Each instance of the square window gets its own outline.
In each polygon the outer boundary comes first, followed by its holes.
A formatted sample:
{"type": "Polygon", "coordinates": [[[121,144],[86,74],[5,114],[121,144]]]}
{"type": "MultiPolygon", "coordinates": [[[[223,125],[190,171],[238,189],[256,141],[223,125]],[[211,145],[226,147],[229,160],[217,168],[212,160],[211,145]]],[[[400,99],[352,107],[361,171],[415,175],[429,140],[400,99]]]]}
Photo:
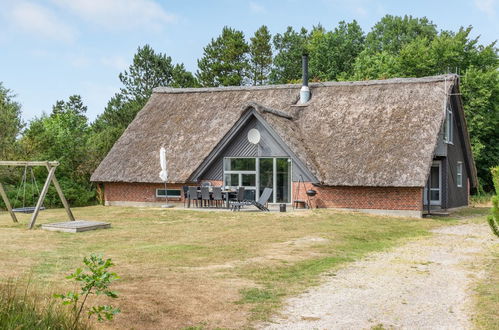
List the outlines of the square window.
{"type": "Polygon", "coordinates": [[[177,189],[166,189],[168,190],[162,189],[156,189],[156,197],[160,197],[165,198],[165,197],[174,198],[180,198],[181,196],[181,190],[177,189]]]}
{"type": "Polygon", "coordinates": [[[457,164],[456,175],[456,181],[457,187],[462,187],[463,185],[463,164],[462,162],[458,162],[457,164]]]}
{"type": "Polygon", "coordinates": [[[452,144],[453,142],[453,115],[452,110],[449,106],[446,113],[446,117],[444,125],[444,141],[447,143],[452,144]]]}

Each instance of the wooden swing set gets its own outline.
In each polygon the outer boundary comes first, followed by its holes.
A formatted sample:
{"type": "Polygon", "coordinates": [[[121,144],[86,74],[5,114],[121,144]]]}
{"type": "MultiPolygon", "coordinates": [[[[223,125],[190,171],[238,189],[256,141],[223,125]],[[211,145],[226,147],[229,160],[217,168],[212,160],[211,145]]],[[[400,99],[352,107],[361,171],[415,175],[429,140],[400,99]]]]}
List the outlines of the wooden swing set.
{"type": "MultiPolygon", "coordinates": [[[[18,222],[15,212],[32,213],[32,216],[28,227],[31,229],[34,227],[36,220],[40,211],[44,209],[43,204],[51,182],[52,182],[66,211],[68,217],[70,221],[75,221],[74,217],[68,203],[58,182],[55,176],[55,171],[60,162],[54,161],[0,161],[0,166],[17,167],[24,167],[25,169],[23,176],[22,183],[26,186],[27,174],[27,168],[37,166],[46,167],[48,174],[43,187],[40,193],[35,207],[25,207],[25,205],[21,208],[12,208],[10,202],[1,182],[0,183],[0,194],[13,221],[18,222]]],[[[33,183],[37,184],[34,181],[34,175],[32,174],[33,183]]]]}

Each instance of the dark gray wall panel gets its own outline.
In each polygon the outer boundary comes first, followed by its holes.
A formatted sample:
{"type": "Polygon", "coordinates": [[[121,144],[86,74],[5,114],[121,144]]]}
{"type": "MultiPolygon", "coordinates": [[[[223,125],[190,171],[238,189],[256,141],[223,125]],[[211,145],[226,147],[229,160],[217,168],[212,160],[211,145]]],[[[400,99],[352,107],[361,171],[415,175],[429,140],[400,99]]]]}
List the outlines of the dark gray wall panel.
{"type": "MultiPolygon", "coordinates": [[[[275,138],[271,134],[256,118],[252,117],[245,126],[230,142],[223,152],[201,176],[202,180],[223,180],[223,157],[290,157],[275,138]],[[261,142],[257,145],[250,143],[247,138],[248,131],[253,128],[258,129],[261,135],[261,142]]],[[[293,164],[293,181],[298,181],[300,174],[306,177],[299,169],[298,167],[293,164]]]]}
{"type": "MultiPolygon", "coordinates": [[[[466,206],[468,203],[468,173],[466,164],[464,148],[464,138],[462,132],[462,128],[458,126],[459,112],[454,110],[453,113],[453,144],[448,144],[447,149],[447,156],[445,160],[446,164],[445,164],[447,171],[446,179],[447,183],[446,187],[447,189],[446,193],[447,197],[447,208],[452,208],[462,206],[466,206]],[[463,183],[462,187],[457,187],[457,165],[458,161],[463,162],[463,183]]],[[[453,97],[451,97],[453,110],[457,108],[453,97]]]]}

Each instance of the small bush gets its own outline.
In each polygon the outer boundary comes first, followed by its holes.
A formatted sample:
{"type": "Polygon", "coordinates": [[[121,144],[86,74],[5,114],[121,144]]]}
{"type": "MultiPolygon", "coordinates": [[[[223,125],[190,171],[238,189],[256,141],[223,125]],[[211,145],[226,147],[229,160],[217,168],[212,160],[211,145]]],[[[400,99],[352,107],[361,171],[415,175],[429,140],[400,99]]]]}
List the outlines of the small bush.
{"type": "Polygon", "coordinates": [[[499,166],[497,166],[492,168],[491,169],[492,176],[493,182],[493,183],[495,190],[496,194],[499,195],[499,166]]]}
{"type": "Polygon", "coordinates": [[[56,330],[69,329],[78,329],[80,330],[89,329],[89,325],[82,320],[73,326],[73,321],[72,316],[68,308],[59,304],[48,295],[43,295],[30,288],[30,283],[22,284],[11,281],[0,283],[0,328],[8,330],[13,329],[36,329],[44,330],[52,329],[56,330]]]}
{"type": "Polygon", "coordinates": [[[82,313],[85,309],[89,319],[92,315],[96,316],[99,322],[106,320],[113,320],[115,314],[120,313],[120,309],[109,305],[99,305],[88,307],[86,306],[87,298],[91,295],[103,295],[112,298],[118,298],[117,293],[109,289],[110,284],[115,280],[119,278],[116,273],[108,271],[113,264],[111,259],[104,260],[101,255],[92,254],[82,260],[85,265],[85,269],[77,268],[75,272],[66,277],[68,279],[73,279],[81,286],[79,291],[71,291],[65,294],[55,294],[54,297],[62,299],[63,305],[71,306],[73,322],[75,326],[80,322],[82,313]]]}
{"type": "Polygon", "coordinates": [[[494,196],[492,199],[492,203],[493,205],[491,215],[489,215],[487,219],[490,226],[495,235],[499,236],[499,194],[498,196],[494,196]]]}

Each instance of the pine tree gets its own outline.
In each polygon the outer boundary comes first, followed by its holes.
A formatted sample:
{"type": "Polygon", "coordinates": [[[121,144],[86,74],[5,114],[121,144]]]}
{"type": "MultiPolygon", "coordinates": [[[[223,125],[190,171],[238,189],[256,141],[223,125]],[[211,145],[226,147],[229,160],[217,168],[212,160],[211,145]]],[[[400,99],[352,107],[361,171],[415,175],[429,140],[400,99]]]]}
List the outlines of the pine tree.
{"type": "Polygon", "coordinates": [[[198,68],[197,77],[201,85],[208,87],[225,86],[237,86],[245,84],[247,75],[249,68],[249,64],[248,57],[249,47],[245,40],[243,32],[224,26],[222,33],[217,39],[212,39],[210,43],[204,48],[204,53],[202,58],[198,60],[198,68]]]}
{"type": "Polygon", "coordinates": [[[276,54],[273,60],[273,68],[270,75],[270,81],[273,83],[288,83],[291,81],[299,79],[302,74],[302,67],[301,60],[303,53],[306,51],[308,35],[306,28],[302,28],[298,34],[292,27],[288,27],[285,33],[275,35],[273,41],[276,52],[276,54]]]}
{"type": "Polygon", "coordinates": [[[271,35],[266,25],[262,25],[255,33],[253,37],[251,38],[249,47],[251,67],[250,75],[253,85],[263,85],[268,80],[268,76],[270,72],[272,63],[272,56],[271,35]]]}
{"type": "Polygon", "coordinates": [[[138,47],[137,52],[134,56],[132,65],[122,73],[118,77],[125,87],[121,89],[121,93],[129,100],[140,100],[145,103],[151,94],[154,87],[163,86],[186,87],[194,87],[196,83],[194,76],[184,68],[183,64],[172,65],[172,58],[162,53],[157,53],[148,44],[142,47],[138,47]]]}

